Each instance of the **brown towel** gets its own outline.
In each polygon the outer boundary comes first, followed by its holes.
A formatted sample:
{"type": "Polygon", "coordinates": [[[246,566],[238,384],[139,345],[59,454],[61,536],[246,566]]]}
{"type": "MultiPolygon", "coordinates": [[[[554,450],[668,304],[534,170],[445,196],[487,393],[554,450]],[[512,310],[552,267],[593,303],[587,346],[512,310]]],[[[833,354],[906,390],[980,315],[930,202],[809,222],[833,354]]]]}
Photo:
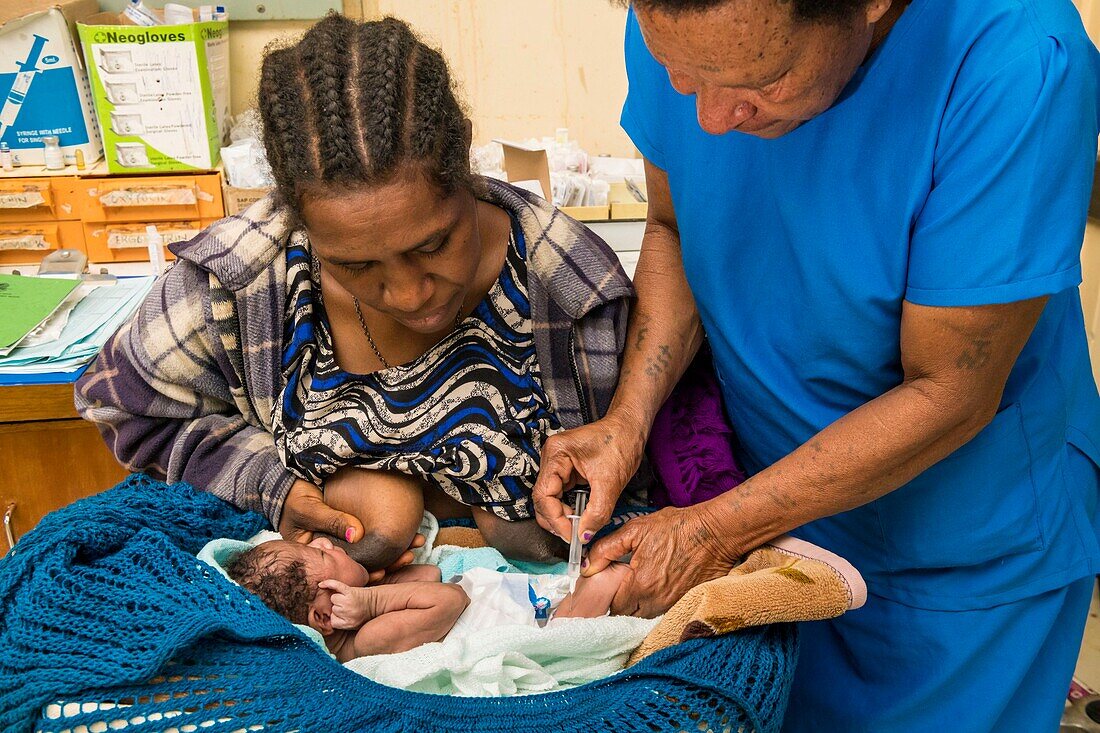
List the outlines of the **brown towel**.
{"type": "Polygon", "coordinates": [[[726,576],[695,587],[673,606],[630,657],[627,667],[661,649],[692,638],[717,636],[743,628],[771,623],[829,619],[863,605],[866,599],[866,586],[857,571],[843,559],[807,542],[784,536],[752,552],[726,576]]]}

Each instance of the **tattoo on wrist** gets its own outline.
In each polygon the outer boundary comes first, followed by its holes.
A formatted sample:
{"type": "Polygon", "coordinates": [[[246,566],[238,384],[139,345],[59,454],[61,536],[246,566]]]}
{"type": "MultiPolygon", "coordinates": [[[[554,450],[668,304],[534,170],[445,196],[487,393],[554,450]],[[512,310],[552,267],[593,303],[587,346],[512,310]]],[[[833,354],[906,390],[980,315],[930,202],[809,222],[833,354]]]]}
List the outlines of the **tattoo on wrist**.
{"type": "Polygon", "coordinates": [[[694,535],[694,542],[701,544],[706,544],[715,543],[717,539],[712,531],[704,524],[700,524],[696,529],[694,535]]]}

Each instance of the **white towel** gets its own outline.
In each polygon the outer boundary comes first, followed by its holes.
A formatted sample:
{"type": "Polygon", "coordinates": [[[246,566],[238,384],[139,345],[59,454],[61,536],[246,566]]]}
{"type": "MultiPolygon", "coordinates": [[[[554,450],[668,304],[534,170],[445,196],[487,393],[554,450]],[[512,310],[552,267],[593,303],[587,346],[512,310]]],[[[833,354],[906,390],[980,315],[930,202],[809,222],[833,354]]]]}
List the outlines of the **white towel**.
{"type": "Polygon", "coordinates": [[[544,628],[516,625],[482,629],[463,636],[421,646],[404,653],[363,657],[347,662],[345,667],[383,684],[411,691],[468,696],[505,696],[553,691],[601,679],[622,670],[630,652],[639,645],[658,620],[619,616],[608,616],[594,619],[554,619],[544,628]]]}

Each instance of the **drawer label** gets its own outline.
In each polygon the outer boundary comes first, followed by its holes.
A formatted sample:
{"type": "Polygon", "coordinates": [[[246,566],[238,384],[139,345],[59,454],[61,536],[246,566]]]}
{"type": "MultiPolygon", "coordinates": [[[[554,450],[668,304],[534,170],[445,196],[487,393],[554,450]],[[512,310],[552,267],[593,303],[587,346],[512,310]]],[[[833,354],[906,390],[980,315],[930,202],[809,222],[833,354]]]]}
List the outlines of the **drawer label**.
{"type": "Polygon", "coordinates": [[[106,207],[168,206],[175,205],[193,205],[197,203],[196,193],[193,187],[174,187],[172,188],[158,188],[118,189],[102,194],[99,198],[100,203],[106,207]]]}
{"type": "Polygon", "coordinates": [[[0,191],[0,208],[5,209],[19,209],[30,208],[43,205],[45,203],[45,199],[40,191],[35,190],[19,192],[0,191]]]}
{"type": "Polygon", "coordinates": [[[0,233],[0,250],[45,250],[50,249],[50,245],[43,234],[26,234],[15,236],[10,236],[0,233]]]}
{"type": "MultiPolygon", "coordinates": [[[[122,249],[143,248],[147,247],[147,236],[145,231],[108,230],[107,237],[107,245],[109,249],[122,249]]],[[[173,230],[160,230],[165,245],[188,240],[192,238],[199,233],[200,229],[173,229],[173,230]]]]}

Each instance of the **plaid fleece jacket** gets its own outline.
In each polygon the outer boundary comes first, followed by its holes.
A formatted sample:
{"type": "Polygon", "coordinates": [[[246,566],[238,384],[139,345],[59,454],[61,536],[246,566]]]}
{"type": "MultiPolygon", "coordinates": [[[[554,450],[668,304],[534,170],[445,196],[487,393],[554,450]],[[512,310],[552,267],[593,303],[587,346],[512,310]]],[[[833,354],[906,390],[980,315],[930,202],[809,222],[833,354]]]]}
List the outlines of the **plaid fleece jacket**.
{"type": "MultiPolygon", "coordinates": [[[[178,260],[156,284],[133,318],[115,334],[75,388],[75,405],[82,417],[95,423],[117,459],[131,471],[143,471],[170,482],[187,481],[239,507],[261,512],[277,527],[283,502],[295,478],[279,461],[272,434],[272,411],[285,383],[281,365],[287,293],[285,247],[291,237],[306,237],[304,230],[289,230],[286,213],[267,197],[240,214],[219,221],[191,240],[171,247],[178,260]]],[[[560,213],[544,200],[500,181],[486,179],[485,199],[511,213],[523,230],[528,250],[528,284],[536,349],[545,390],[563,427],[572,428],[595,419],[607,410],[617,381],[632,287],[612,250],[590,230],[560,213]]]]}

